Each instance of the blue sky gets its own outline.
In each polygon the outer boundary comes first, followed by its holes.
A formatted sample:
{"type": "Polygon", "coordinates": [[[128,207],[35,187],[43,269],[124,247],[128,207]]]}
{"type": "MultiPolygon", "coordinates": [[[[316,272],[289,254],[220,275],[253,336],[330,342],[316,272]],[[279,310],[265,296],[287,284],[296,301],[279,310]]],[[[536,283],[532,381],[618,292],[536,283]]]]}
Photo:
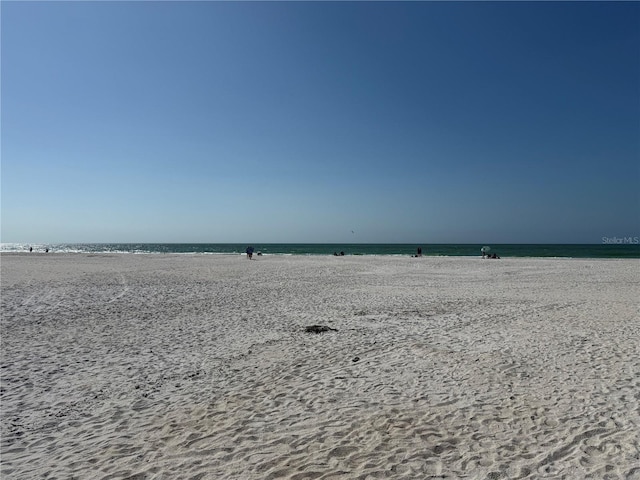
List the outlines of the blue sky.
{"type": "Polygon", "coordinates": [[[405,2],[187,2],[1,2],[2,242],[203,242],[600,243],[603,236],[640,236],[640,2],[405,2]]]}

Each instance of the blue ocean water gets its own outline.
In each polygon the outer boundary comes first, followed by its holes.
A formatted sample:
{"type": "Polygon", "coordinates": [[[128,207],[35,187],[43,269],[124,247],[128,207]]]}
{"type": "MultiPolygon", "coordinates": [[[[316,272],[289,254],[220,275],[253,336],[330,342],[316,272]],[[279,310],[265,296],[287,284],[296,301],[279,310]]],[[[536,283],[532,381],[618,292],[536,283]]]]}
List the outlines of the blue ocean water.
{"type": "MultiPolygon", "coordinates": [[[[421,247],[423,256],[480,256],[483,244],[305,244],[283,243],[256,243],[252,245],[256,251],[266,255],[331,255],[335,252],[347,255],[383,255],[412,256],[421,247]]],[[[248,244],[214,243],[105,243],[35,244],[4,243],[0,245],[0,252],[28,252],[31,246],[34,252],[44,252],[47,247],[50,252],[63,253],[118,253],[141,254],[244,254],[248,244]]],[[[598,244],[490,244],[491,252],[503,257],[559,257],[582,258],[640,258],[640,244],[636,236],[598,244]]]]}

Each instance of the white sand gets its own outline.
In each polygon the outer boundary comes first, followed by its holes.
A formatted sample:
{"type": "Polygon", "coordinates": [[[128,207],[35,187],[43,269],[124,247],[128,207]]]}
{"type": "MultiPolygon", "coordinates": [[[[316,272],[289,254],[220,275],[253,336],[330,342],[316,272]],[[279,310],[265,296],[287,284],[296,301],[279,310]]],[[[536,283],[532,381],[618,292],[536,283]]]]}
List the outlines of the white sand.
{"type": "Polygon", "coordinates": [[[640,479],[640,261],[634,260],[513,259],[376,257],[306,257],[262,256],[251,262],[240,256],[2,254],[1,473],[2,479],[352,479],[493,478],[640,479]],[[321,334],[304,333],[305,325],[324,324],[339,330],[321,334]]]}

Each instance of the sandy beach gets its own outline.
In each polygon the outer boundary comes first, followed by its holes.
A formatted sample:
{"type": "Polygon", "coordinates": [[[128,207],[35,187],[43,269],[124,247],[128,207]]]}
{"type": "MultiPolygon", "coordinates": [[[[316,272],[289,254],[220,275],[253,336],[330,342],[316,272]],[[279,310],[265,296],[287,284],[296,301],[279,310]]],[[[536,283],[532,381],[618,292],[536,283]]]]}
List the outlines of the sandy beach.
{"type": "Polygon", "coordinates": [[[496,260],[457,257],[261,256],[252,261],[238,255],[33,254],[3,254],[1,258],[1,478],[6,479],[289,479],[601,479],[640,480],[640,261],[634,260],[510,258],[496,260]],[[305,326],[317,324],[337,329],[318,334],[305,332],[305,326]]]}

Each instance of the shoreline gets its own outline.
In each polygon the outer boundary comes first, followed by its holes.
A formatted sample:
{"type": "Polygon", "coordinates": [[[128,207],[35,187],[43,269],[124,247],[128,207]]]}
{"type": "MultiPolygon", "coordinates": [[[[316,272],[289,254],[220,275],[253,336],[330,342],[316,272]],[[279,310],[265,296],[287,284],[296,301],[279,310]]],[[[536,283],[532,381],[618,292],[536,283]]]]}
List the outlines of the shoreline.
{"type": "MultiPolygon", "coordinates": [[[[287,257],[314,258],[389,258],[412,258],[416,260],[432,258],[464,260],[479,260],[483,261],[490,260],[588,260],[607,261],[611,260],[629,262],[637,261],[640,267],[640,258],[628,257],[577,257],[555,256],[502,256],[498,259],[484,258],[480,255],[447,255],[423,253],[420,257],[408,254],[350,254],[340,255],[312,253],[262,253],[258,256],[254,253],[252,261],[260,260],[260,257],[269,258],[287,257]]],[[[121,256],[126,257],[130,256],[187,257],[239,257],[246,258],[246,253],[208,252],[58,252],[52,251],[46,252],[37,252],[0,252],[0,257],[7,256],[25,257],[34,256],[56,256],[60,257],[67,256],[74,257],[121,256]]]]}
{"type": "MultiPolygon", "coordinates": [[[[251,247],[265,255],[289,255],[328,256],[338,252],[344,252],[346,256],[352,255],[365,256],[371,255],[390,256],[415,256],[419,248],[424,256],[450,256],[480,257],[482,248],[490,248],[489,253],[505,258],[640,258],[640,243],[621,244],[496,244],[488,246],[477,244],[331,244],[274,244],[254,243],[251,247]]],[[[208,243],[188,244],[181,243],[161,244],[8,244],[0,245],[0,253],[17,252],[28,252],[31,247],[35,253],[42,253],[48,248],[50,252],[67,253],[98,253],[163,254],[167,253],[221,255],[228,254],[245,254],[248,244],[212,244],[208,243]]]]}
{"type": "Polygon", "coordinates": [[[1,453],[0,473],[8,478],[96,478],[305,479],[423,478],[440,475],[450,478],[602,478],[607,475],[631,478],[640,474],[640,347],[637,343],[639,272],[635,259],[502,258],[498,263],[470,257],[451,257],[329,256],[270,255],[249,261],[236,255],[205,255],[50,254],[2,254],[1,453]],[[316,324],[338,329],[320,334],[305,333],[305,326],[316,324]]]}

